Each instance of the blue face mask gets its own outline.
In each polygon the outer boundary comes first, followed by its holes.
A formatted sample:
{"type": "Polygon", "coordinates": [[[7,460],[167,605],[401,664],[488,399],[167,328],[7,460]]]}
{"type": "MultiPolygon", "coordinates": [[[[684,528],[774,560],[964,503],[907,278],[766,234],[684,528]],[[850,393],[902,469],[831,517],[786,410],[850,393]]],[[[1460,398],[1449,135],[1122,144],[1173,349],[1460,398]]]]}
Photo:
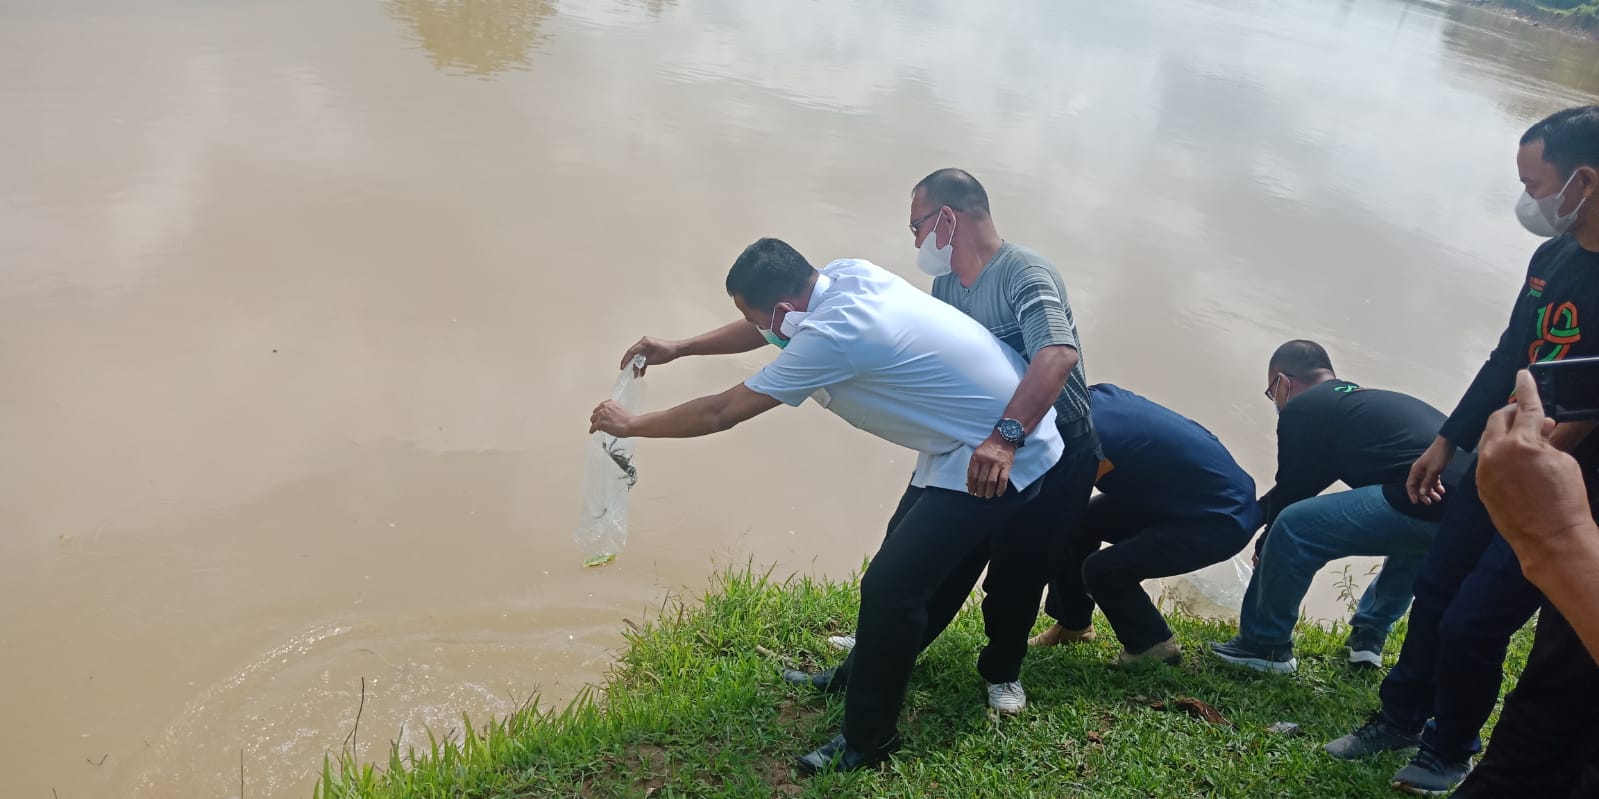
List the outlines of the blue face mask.
{"type": "Polygon", "coordinates": [[[767,342],[781,349],[786,347],[788,340],[781,338],[770,329],[761,328],[757,328],[767,342]]]}

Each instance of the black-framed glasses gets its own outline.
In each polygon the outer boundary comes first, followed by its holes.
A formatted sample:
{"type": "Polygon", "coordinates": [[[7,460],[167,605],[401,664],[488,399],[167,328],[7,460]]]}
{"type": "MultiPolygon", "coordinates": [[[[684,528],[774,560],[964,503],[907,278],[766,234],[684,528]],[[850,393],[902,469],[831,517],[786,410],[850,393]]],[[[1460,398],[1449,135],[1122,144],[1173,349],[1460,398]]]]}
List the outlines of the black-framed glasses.
{"type": "Polygon", "coordinates": [[[914,220],[909,223],[909,228],[913,235],[919,235],[919,231],[920,225],[936,215],[942,210],[942,206],[914,220]]]}

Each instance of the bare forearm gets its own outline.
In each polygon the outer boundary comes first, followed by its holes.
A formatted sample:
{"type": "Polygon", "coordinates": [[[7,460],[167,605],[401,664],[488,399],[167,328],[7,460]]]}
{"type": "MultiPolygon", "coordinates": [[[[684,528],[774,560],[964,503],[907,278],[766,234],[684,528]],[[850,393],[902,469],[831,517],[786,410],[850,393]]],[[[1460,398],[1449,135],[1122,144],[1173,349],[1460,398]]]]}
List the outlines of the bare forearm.
{"type": "Polygon", "coordinates": [[[765,339],[754,325],[744,320],[740,319],[703,334],[679,341],[675,343],[681,355],[718,355],[743,353],[754,350],[767,343],[765,339]]]}
{"type": "Polygon", "coordinates": [[[1566,534],[1529,536],[1528,540],[1536,542],[1559,542],[1558,546],[1523,546],[1518,553],[1528,579],[1540,588],[1561,612],[1576,631],[1591,654],[1599,659],[1599,528],[1589,519],[1577,530],[1566,534]]]}
{"type": "Polygon", "coordinates": [[[668,410],[635,416],[607,413],[598,427],[620,437],[687,438],[709,435],[727,430],[748,419],[776,407],[779,403],[775,398],[752,391],[743,384],[738,384],[726,391],[689,401],[668,410]]]}
{"type": "Polygon", "coordinates": [[[663,411],[644,414],[634,417],[629,424],[626,437],[663,438],[691,438],[713,434],[727,429],[733,425],[724,423],[722,413],[725,404],[718,395],[698,398],[663,411]]]}
{"type": "Polygon", "coordinates": [[[1017,419],[1029,434],[1040,422],[1060,396],[1066,382],[1079,360],[1079,355],[1076,349],[1066,346],[1058,345],[1040,349],[1030,363],[1004,413],[1004,418],[1017,419]]]}

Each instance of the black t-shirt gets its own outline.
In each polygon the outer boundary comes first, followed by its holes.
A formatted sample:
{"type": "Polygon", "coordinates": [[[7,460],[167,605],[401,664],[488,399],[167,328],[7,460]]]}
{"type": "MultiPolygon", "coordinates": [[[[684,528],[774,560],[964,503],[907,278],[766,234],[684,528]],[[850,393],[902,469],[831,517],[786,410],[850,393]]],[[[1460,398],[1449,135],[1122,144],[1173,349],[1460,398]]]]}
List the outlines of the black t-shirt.
{"type": "MultiPolygon", "coordinates": [[[[1393,391],[1366,389],[1348,381],[1330,380],[1306,390],[1284,405],[1278,424],[1278,468],[1275,485],[1262,500],[1268,527],[1286,506],[1317,495],[1338,480],[1353,488],[1382,485],[1388,502],[1398,511],[1414,518],[1436,520],[1442,513],[1441,502],[1430,506],[1411,504],[1404,486],[1413,462],[1432,444],[1445,418],[1441,411],[1414,397],[1393,391]]],[[[1455,485],[1467,467],[1467,458],[1456,457],[1443,478],[1448,485],[1455,485]]]]}
{"type": "Polygon", "coordinates": [[[1591,323],[1588,336],[1582,335],[1581,316],[1599,313],[1599,254],[1584,249],[1569,233],[1541,245],[1531,259],[1524,286],[1519,291],[1508,324],[1495,348],[1439,433],[1459,448],[1474,450],[1491,414],[1506,405],[1515,388],[1515,373],[1531,363],[1599,354],[1599,331],[1591,323]]]}

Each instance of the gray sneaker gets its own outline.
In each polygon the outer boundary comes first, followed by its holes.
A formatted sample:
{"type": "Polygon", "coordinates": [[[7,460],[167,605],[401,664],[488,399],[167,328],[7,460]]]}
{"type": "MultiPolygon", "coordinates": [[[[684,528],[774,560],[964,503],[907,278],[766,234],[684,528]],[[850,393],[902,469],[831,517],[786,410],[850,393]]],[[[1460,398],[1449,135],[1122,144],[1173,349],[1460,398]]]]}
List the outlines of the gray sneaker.
{"type": "Polygon", "coordinates": [[[1363,627],[1354,627],[1344,644],[1350,665],[1358,667],[1381,667],[1383,663],[1382,656],[1387,637],[1374,629],[1363,627]]]}
{"type": "Polygon", "coordinates": [[[1416,795],[1439,796],[1448,794],[1468,776],[1474,766],[1470,759],[1458,762],[1447,762],[1427,747],[1422,747],[1407,765],[1394,775],[1391,785],[1404,793],[1416,795]]]}
{"type": "Polygon", "coordinates": [[[1019,681],[1002,683],[989,683],[987,687],[989,699],[989,705],[995,712],[1005,715],[1015,715],[1021,712],[1026,707],[1026,697],[1024,689],[1019,681]]]}
{"type": "Polygon", "coordinates": [[[1240,635],[1226,642],[1211,642],[1208,647],[1215,656],[1227,662],[1267,673],[1293,673],[1297,668],[1297,662],[1291,646],[1273,648],[1260,646],[1250,642],[1240,635]]]}
{"type": "Polygon", "coordinates": [[[1372,714],[1363,725],[1351,733],[1325,745],[1324,750],[1338,759],[1351,760],[1361,759],[1387,752],[1400,751],[1419,746],[1419,734],[1406,731],[1391,723],[1382,712],[1372,714]]]}

